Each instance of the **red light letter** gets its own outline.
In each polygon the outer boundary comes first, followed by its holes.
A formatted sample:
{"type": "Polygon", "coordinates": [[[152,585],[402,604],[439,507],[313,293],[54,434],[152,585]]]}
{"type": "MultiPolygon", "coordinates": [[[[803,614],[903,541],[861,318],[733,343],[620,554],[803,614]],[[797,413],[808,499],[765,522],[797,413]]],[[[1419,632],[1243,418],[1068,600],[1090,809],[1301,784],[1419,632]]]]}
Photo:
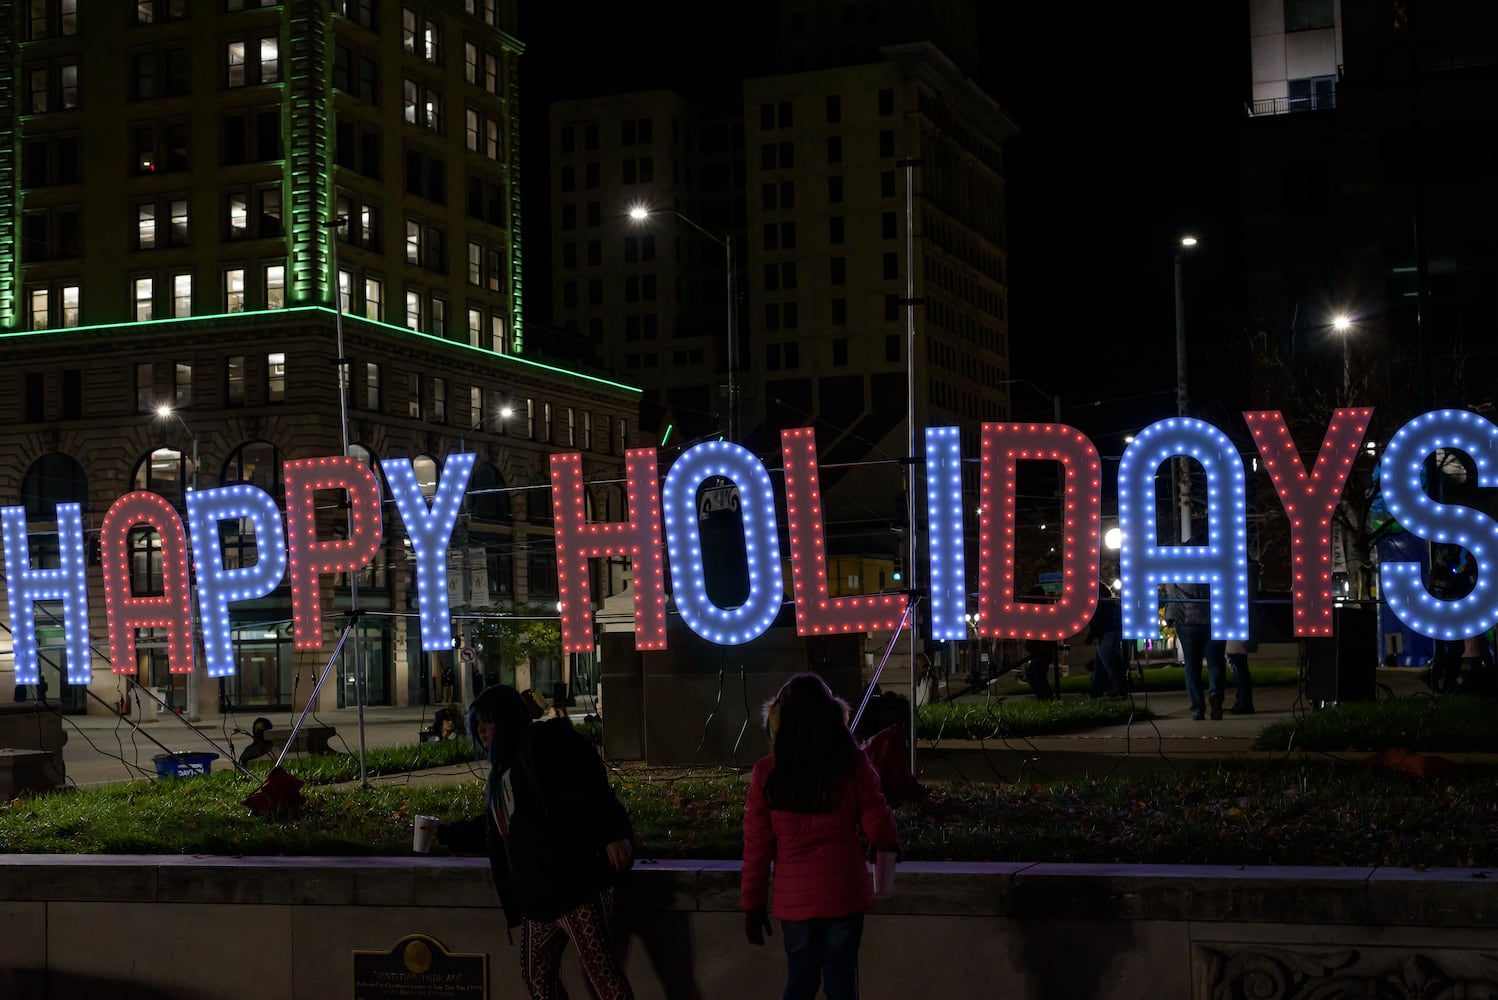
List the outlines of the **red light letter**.
{"type": "Polygon", "coordinates": [[[1244,416],[1290,521],[1295,634],[1302,637],[1333,634],[1333,602],[1331,588],[1331,520],[1373,412],[1371,408],[1336,409],[1322,442],[1313,470],[1308,476],[1287,425],[1279,411],[1246,412],[1244,416]]]}
{"type": "Polygon", "coordinates": [[[113,671],[118,674],[136,674],[136,628],[163,628],[167,631],[169,669],[171,673],[191,673],[194,665],[187,548],[184,530],[178,514],[164,498],[150,491],[134,491],[117,499],[106,514],[99,536],[113,671]],[[145,525],[160,536],[162,594],[158,596],[133,596],[131,584],[129,534],[137,525],[145,525]]]}
{"type": "Polygon", "coordinates": [[[320,574],[355,571],[368,564],[380,547],[383,529],[378,484],[370,468],[348,455],[290,461],[284,464],[287,534],[295,644],[295,649],[316,649],[322,646],[320,574]],[[345,490],[348,498],[349,538],[319,541],[316,536],[315,492],[321,490],[345,490]]]}
{"type": "Polygon", "coordinates": [[[655,449],[626,450],[628,509],[633,518],[629,521],[586,523],[581,453],[553,454],[550,458],[563,650],[568,653],[589,652],[593,647],[591,598],[588,559],[628,555],[633,570],[636,648],[641,650],[666,649],[664,570],[662,552],[662,515],[655,449]]]}
{"type": "Polygon", "coordinates": [[[782,443],[785,489],[798,635],[890,630],[899,625],[908,600],[902,595],[875,595],[860,597],[829,598],[825,562],[825,542],[820,503],[819,479],[814,431],[809,427],[782,430],[782,443]]]}
{"type": "Polygon", "coordinates": [[[982,428],[980,539],[980,588],[978,632],[984,636],[1056,641],[1078,633],[1090,619],[1098,602],[1097,579],[1101,509],[1100,461],[1095,447],[1083,433],[1067,425],[985,423],[982,428]],[[1019,460],[1061,462],[1064,472],[1062,599],[1053,605],[1015,601],[1016,474],[1019,460]]]}

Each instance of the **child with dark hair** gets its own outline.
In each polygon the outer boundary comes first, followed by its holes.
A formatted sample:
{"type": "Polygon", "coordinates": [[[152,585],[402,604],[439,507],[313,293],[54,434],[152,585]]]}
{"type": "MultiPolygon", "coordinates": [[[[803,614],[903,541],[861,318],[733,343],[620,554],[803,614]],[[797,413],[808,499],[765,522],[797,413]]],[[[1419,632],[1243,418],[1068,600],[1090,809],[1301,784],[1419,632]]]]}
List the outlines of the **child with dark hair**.
{"type": "Polygon", "coordinates": [[[896,821],[881,791],[878,774],[849,731],[847,703],[835,696],[819,676],[809,673],[793,676],[765,707],[765,725],[774,751],[755,765],[744,812],[744,854],[740,889],[748,942],[759,946],[771,928],[767,913],[772,861],[774,866],[774,916],[780,920],[788,964],[785,1000],[811,1000],[824,980],[827,1000],[856,1000],[858,993],[858,951],[865,913],[872,901],[872,887],[859,837],[861,828],[872,852],[896,850],[896,821]]]}
{"type": "Polygon", "coordinates": [[[565,717],[536,722],[515,688],[494,685],[481,693],[468,710],[468,732],[489,762],[486,816],[437,828],[437,840],[457,850],[487,847],[495,884],[510,927],[522,927],[521,973],[532,1000],[566,998],[560,979],[561,958],[569,938],[575,942],[586,977],[600,1000],[632,1000],[633,993],[613,949],[611,929],[615,879],[633,863],[632,831],[628,815],[611,790],[602,760],[565,717]]]}

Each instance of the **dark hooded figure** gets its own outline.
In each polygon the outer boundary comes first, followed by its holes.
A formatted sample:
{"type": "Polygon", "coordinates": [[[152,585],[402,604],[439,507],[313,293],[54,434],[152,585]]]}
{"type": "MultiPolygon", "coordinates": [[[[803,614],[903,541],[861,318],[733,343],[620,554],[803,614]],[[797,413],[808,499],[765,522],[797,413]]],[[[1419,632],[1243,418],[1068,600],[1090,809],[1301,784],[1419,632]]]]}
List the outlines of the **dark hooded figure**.
{"type": "Polygon", "coordinates": [[[503,685],[486,688],[468,709],[468,732],[490,764],[484,816],[438,828],[437,840],[457,850],[487,850],[495,882],[510,927],[522,927],[521,972],[532,1000],[565,998],[559,975],[562,953],[569,938],[576,943],[585,974],[600,1000],[632,1000],[633,994],[613,950],[611,931],[615,879],[633,864],[632,830],[627,812],[612,792],[601,758],[565,717],[536,722],[516,689],[503,685]]]}

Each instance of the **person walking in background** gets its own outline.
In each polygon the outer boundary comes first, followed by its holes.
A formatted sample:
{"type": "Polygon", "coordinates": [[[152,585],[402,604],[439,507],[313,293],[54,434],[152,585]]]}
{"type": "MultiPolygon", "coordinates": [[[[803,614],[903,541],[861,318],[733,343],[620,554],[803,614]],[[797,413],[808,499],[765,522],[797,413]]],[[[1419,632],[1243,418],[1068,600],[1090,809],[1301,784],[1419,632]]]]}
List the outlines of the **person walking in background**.
{"type": "Polygon", "coordinates": [[[437,828],[436,840],[456,850],[487,849],[495,884],[510,927],[521,927],[521,973],[531,1000],[566,1000],[560,977],[561,958],[569,937],[576,945],[586,978],[600,1000],[632,1000],[633,993],[614,951],[611,930],[615,881],[634,862],[630,818],[611,790],[602,760],[566,718],[534,722],[518,691],[505,685],[483,690],[468,710],[467,729],[490,763],[484,816],[437,828]]]}
{"type": "Polygon", "coordinates": [[[1228,640],[1225,647],[1225,655],[1228,666],[1232,668],[1235,686],[1235,702],[1227,709],[1230,714],[1241,715],[1254,714],[1252,680],[1248,665],[1248,650],[1246,642],[1239,640],[1228,640]]]}
{"type": "MultiPolygon", "coordinates": [[[[1058,661],[1059,649],[1057,642],[1051,641],[1026,639],[1024,645],[1029,660],[1018,677],[1030,686],[1035,696],[1041,700],[1049,700],[1060,695],[1058,691],[1053,691],[1050,681],[1051,673],[1058,661]]],[[[1052,603],[1050,597],[1040,585],[1031,588],[1024,600],[1033,603],[1052,603]]]]}
{"type": "Polygon", "coordinates": [[[1170,602],[1166,607],[1166,620],[1175,628],[1180,642],[1185,675],[1185,684],[1192,719],[1199,721],[1206,717],[1209,705],[1212,719],[1221,719],[1225,665],[1225,642],[1211,640],[1209,593],[1206,584],[1168,584],[1165,589],[1170,602]],[[1201,664],[1207,660],[1208,680],[1207,698],[1203,698],[1201,664]]]}
{"type": "Polygon", "coordinates": [[[1100,580],[1098,607],[1089,626],[1088,640],[1095,644],[1091,690],[1092,697],[1122,697],[1128,694],[1128,680],[1121,648],[1122,640],[1121,606],[1110,590],[1100,580]]]}
{"type": "Polygon", "coordinates": [[[761,946],[771,930],[767,905],[774,863],[774,916],[780,920],[788,968],[783,1000],[811,1000],[824,982],[827,1000],[855,1000],[858,996],[858,953],[865,912],[872,903],[872,887],[859,837],[860,828],[872,852],[897,850],[897,827],[873,767],[848,730],[849,708],[816,674],[804,673],[792,677],[765,707],[765,724],[773,752],[755,764],[743,816],[744,842],[741,894],[747,940],[761,946]]]}

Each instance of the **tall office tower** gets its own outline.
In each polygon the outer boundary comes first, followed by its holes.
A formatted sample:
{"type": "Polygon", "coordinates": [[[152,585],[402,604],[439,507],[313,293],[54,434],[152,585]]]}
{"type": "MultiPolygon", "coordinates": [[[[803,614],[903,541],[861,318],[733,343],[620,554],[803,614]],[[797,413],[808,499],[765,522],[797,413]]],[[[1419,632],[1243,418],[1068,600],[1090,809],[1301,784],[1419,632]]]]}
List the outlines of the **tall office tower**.
{"type": "Polygon", "coordinates": [[[828,545],[853,552],[891,553],[907,448],[907,365],[916,367],[915,424],[962,424],[966,454],[976,457],[979,422],[1008,416],[1008,365],[1003,144],[1016,130],[1008,115],[932,44],[887,45],[862,64],[745,79],[733,118],[663,90],[569,101],[550,109],[556,322],[590,334],[610,363],[664,408],[654,432],[683,444],[710,432],[728,433],[731,339],[735,438],[760,454],[778,455],[781,428],[813,425],[824,457],[823,487],[838,524],[828,545]],[[732,337],[725,309],[730,243],[734,280],[732,337]],[[914,301],[915,357],[907,349],[907,298],[914,301]],[[913,179],[911,217],[906,214],[907,175],[913,179]],[[913,252],[907,254],[908,221],[914,225],[913,252]]]}
{"type": "MultiPolygon", "coordinates": [[[[519,54],[514,0],[284,0],[141,0],[0,0],[0,22],[18,30],[0,53],[0,230],[0,490],[27,514],[37,566],[55,563],[55,504],[82,502],[87,529],[96,531],[113,499],[134,489],[154,490],[182,510],[186,491],[246,481],[281,499],[284,461],[350,452],[364,460],[408,456],[429,493],[448,452],[479,453],[454,542],[449,584],[460,636],[475,648],[493,625],[467,615],[557,601],[548,470],[551,451],[582,450],[590,481],[614,478],[633,433],[638,391],[607,377],[547,361],[547,344],[524,326],[516,140],[519,54]]],[[[221,682],[167,675],[163,636],[146,630],[136,664],[92,663],[98,681],[123,668],[194,712],[224,706],[300,707],[328,659],[355,591],[345,575],[323,579],[324,650],[293,650],[288,587],[230,606],[236,673],[221,682]]],[[[424,654],[415,640],[414,568],[394,508],[386,506],[386,545],[357,579],[359,660],[348,643],[318,703],[324,708],[352,701],[361,670],[370,703],[419,703],[430,695],[429,678],[453,652],[424,654]]],[[[161,538],[142,529],[132,534],[132,588],[145,596],[161,589],[161,538]]],[[[531,662],[529,684],[554,692],[571,666],[554,657],[531,662]]],[[[493,640],[479,654],[480,680],[515,677],[493,640]]],[[[100,569],[89,566],[93,635],[105,635],[100,569]]],[[[617,487],[599,487],[589,499],[600,514],[623,509],[617,487]]],[[[250,558],[252,538],[226,533],[228,559],[250,558]]],[[[55,656],[44,669],[56,699],[62,686],[55,656]]],[[[330,508],[321,527],[335,533],[346,516],[330,508]]],[[[60,699],[74,709],[87,703],[76,686],[60,699]]]]}

